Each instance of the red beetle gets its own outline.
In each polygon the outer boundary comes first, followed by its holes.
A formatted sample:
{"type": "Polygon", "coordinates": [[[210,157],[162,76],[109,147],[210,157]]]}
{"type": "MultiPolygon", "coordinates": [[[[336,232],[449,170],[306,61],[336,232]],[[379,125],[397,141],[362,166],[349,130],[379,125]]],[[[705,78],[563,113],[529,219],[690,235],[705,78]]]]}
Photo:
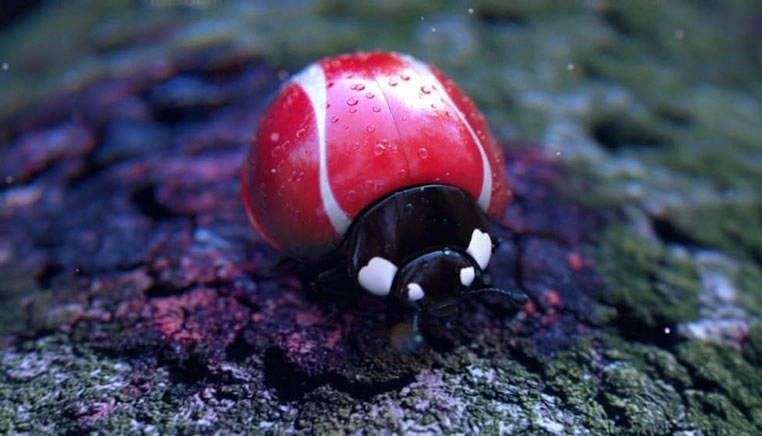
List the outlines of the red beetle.
{"type": "MultiPolygon", "coordinates": [[[[494,247],[487,217],[500,218],[512,196],[505,182],[502,150],[472,101],[439,70],[410,56],[397,53],[375,52],[349,54],[321,60],[312,64],[285,83],[263,117],[242,170],[242,196],[251,223],[269,244],[299,259],[313,262],[331,255],[339,264],[338,271],[375,296],[394,296],[416,309],[415,326],[418,312],[448,313],[486,268],[494,247]]],[[[523,296],[490,288],[521,300],[523,296]]]]}

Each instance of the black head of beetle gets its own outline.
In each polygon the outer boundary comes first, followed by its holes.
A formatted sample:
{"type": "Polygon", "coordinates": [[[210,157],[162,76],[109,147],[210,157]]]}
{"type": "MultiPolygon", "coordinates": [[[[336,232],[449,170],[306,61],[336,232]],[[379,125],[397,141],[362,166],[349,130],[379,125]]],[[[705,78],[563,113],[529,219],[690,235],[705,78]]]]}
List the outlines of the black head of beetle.
{"type": "Polygon", "coordinates": [[[434,315],[447,315],[457,308],[457,303],[463,291],[473,283],[476,273],[476,267],[468,255],[448,248],[428,252],[414,258],[405,264],[399,271],[395,280],[393,294],[398,300],[417,306],[418,309],[434,315]]]}
{"type": "Polygon", "coordinates": [[[494,248],[493,240],[489,233],[489,223],[485,215],[470,195],[456,187],[432,184],[405,189],[389,195],[368,208],[356,218],[338,253],[346,257],[347,266],[346,273],[358,286],[375,296],[393,298],[411,308],[413,315],[409,332],[416,338],[411,342],[416,348],[421,339],[418,330],[418,314],[447,315],[457,309],[460,299],[469,293],[489,291],[503,293],[520,303],[526,302],[524,293],[474,287],[481,282],[483,270],[487,267],[494,248]]]}

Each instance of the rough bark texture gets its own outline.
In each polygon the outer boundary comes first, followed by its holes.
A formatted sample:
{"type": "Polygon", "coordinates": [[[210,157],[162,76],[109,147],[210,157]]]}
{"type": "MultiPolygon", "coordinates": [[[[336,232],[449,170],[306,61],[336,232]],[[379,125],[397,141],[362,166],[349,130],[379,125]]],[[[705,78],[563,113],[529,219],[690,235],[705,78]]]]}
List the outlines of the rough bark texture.
{"type": "Polygon", "coordinates": [[[280,2],[103,2],[41,5],[5,29],[0,41],[0,304],[0,433],[319,433],[504,433],[606,435],[755,435],[762,432],[762,204],[762,84],[762,8],[742,2],[508,2],[483,0],[464,7],[463,2],[280,2]],[[493,295],[465,300],[457,317],[423,320],[424,346],[416,355],[402,355],[389,346],[389,330],[401,317],[382,302],[368,297],[340,301],[308,292],[303,266],[281,258],[250,229],[239,199],[238,170],[262,110],[282,79],[318,57],[358,48],[405,51],[439,66],[475,99],[504,143],[509,181],[516,198],[494,230],[505,239],[490,264],[493,283],[526,291],[531,301],[520,309],[493,295]]]}

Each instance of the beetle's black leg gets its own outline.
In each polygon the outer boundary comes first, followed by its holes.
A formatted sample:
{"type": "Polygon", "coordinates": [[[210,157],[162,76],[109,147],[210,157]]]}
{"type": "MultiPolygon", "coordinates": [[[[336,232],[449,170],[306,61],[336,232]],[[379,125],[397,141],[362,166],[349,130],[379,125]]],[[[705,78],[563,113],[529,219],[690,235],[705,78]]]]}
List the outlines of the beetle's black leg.
{"type": "Polygon", "coordinates": [[[351,297],[355,293],[356,287],[353,282],[346,269],[338,267],[335,267],[318,272],[313,279],[309,280],[309,286],[313,292],[321,296],[325,296],[337,301],[341,301],[351,297]]]}
{"type": "Polygon", "coordinates": [[[346,271],[338,267],[327,269],[317,274],[314,282],[324,284],[346,280],[348,279],[348,275],[346,271]]]}

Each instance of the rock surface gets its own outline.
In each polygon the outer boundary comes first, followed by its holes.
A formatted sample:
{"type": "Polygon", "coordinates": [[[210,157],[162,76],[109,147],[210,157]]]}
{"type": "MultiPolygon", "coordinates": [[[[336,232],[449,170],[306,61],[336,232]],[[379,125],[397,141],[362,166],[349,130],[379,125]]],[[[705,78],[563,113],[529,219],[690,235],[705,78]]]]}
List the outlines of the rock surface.
{"type": "Polygon", "coordinates": [[[0,433],[313,433],[632,435],[756,435],[762,431],[762,187],[762,8],[752,2],[589,2],[477,1],[472,3],[298,1],[270,2],[150,1],[125,4],[47,3],[8,26],[0,38],[0,303],[0,433]],[[243,154],[269,96],[283,79],[315,58],[353,49],[405,51],[439,66],[476,100],[505,146],[508,176],[516,198],[494,230],[504,238],[490,269],[495,285],[524,289],[531,301],[519,309],[492,295],[465,300],[458,318],[424,320],[425,344],[418,354],[402,355],[389,346],[389,330],[400,318],[378,300],[336,301],[309,293],[303,266],[282,259],[251,230],[240,203],[237,176],[243,154]]]}

